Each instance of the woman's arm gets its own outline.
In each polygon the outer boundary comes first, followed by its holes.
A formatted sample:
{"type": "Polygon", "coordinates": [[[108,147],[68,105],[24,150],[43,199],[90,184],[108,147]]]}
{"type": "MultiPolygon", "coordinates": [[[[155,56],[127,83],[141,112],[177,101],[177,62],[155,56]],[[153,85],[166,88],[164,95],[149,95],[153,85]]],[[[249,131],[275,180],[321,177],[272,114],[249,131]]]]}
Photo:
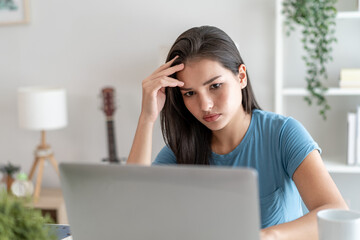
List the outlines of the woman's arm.
{"type": "Polygon", "coordinates": [[[137,128],[133,142],[130,153],[127,160],[127,164],[132,164],[147,165],[147,166],[151,165],[151,160],[152,138],[152,133],[154,124],[150,122],[147,122],[145,118],[144,121],[140,115],[137,128]]]}
{"type": "Polygon", "coordinates": [[[164,89],[167,87],[172,87],[183,86],[184,83],[168,76],[173,74],[178,71],[181,71],[184,67],[183,63],[172,67],[171,66],[176,57],[160,67],[151,75],[142,82],[142,87],[143,91],[142,98],[142,108],[132,147],[128,157],[127,164],[151,165],[152,134],[155,121],[164,105],[166,96],[164,89]]]}
{"type": "Polygon", "coordinates": [[[318,150],[314,150],[308,155],[296,170],[293,175],[293,179],[302,198],[306,206],[309,210],[309,213],[293,221],[273,226],[262,230],[261,232],[262,240],[269,239],[295,239],[305,239],[309,240],[314,239],[318,239],[317,220],[317,212],[322,209],[333,208],[349,209],[346,204],[335,184],[324,165],[318,150]]]}

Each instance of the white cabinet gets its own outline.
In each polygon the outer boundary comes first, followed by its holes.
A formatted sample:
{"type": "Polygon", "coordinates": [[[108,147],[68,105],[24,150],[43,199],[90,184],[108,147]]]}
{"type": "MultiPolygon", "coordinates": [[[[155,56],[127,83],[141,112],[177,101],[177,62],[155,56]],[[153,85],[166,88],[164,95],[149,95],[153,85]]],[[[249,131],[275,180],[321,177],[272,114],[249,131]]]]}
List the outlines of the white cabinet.
{"type": "MultiPolygon", "coordinates": [[[[318,113],[319,109],[316,105],[316,103],[309,107],[304,100],[304,96],[308,94],[305,88],[305,65],[301,57],[303,53],[300,37],[300,30],[291,33],[290,37],[286,36],[283,23],[284,17],[281,12],[282,6],[282,0],[276,0],[275,68],[275,111],[286,116],[291,116],[300,121],[307,129],[323,150],[322,156],[329,171],[332,172],[360,172],[360,166],[346,166],[347,140],[347,112],[355,111],[357,105],[360,105],[360,89],[339,89],[339,77],[341,68],[360,68],[360,10],[356,9],[346,12],[339,12],[337,16],[337,35],[338,43],[333,45],[333,53],[334,61],[326,66],[329,74],[329,78],[326,84],[329,88],[326,96],[332,109],[328,113],[328,118],[325,122],[318,113]]],[[[354,3],[359,8],[360,3],[354,3]]],[[[339,0],[339,2],[344,1],[348,0],[339,0]]]]}

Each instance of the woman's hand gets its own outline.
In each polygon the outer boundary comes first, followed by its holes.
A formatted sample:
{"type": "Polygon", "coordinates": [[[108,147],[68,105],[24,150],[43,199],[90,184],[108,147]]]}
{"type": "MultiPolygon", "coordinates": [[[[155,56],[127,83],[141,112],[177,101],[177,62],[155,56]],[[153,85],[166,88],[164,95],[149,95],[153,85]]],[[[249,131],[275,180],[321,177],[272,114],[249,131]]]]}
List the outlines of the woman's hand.
{"type": "Polygon", "coordinates": [[[165,103],[166,96],[165,95],[165,87],[180,87],[184,85],[184,83],[176,79],[169,77],[168,76],[173,74],[184,69],[184,64],[181,64],[170,67],[174,61],[178,57],[175,57],[170,61],[161,66],[153,73],[142,82],[143,93],[142,98],[142,107],[141,114],[140,118],[144,121],[154,123],[163,107],[165,103]]]}
{"type": "Polygon", "coordinates": [[[184,69],[184,64],[181,64],[171,67],[172,64],[177,57],[176,57],[160,67],[142,82],[143,93],[142,102],[142,108],[138,124],[133,143],[127,162],[127,164],[151,165],[152,135],[154,123],[165,103],[166,96],[165,95],[165,87],[180,87],[184,85],[184,83],[168,76],[184,69]]]}

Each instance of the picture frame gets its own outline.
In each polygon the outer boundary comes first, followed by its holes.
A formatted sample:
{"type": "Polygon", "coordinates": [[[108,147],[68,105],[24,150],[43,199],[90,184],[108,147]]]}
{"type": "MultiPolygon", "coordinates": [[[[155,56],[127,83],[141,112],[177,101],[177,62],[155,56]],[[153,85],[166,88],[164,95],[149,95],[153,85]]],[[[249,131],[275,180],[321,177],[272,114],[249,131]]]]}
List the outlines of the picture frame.
{"type": "Polygon", "coordinates": [[[3,25],[21,24],[25,24],[29,23],[29,0],[0,0],[0,26],[3,25]]]}

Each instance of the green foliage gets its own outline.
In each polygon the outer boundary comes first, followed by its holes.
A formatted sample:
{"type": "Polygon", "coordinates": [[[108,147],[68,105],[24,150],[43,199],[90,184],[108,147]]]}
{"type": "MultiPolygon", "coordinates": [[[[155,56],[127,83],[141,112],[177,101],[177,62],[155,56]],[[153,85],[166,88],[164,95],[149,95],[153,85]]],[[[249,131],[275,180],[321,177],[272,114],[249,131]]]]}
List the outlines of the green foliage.
{"type": "Polygon", "coordinates": [[[0,10],[3,9],[7,9],[13,11],[18,9],[18,7],[14,2],[13,0],[0,0],[0,10]]]}
{"type": "Polygon", "coordinates": [[[336,17],[337,11],[335,7],[336,0],[283,0],[283,13],[285,17],[285,27],[287,27],[287,36],[295,29],[294,25],[298,25],[302,27],[302,37],[301,41],[306,54],[303,58],[306,64],[307,72],[306,78],[307,86],[310,96],[305,97],[305,100],[310,106],[315,100],[320,108],[319,114],[326,120],[326,112],[331,109],[324,95],[328,88],[323,83],[323,81],[328,79],[326,68],[328,62],[333,60],[331,55],[332,51],[331,45],[338,40],[334,37],[336,25],[336,17]]]}
{"type": "Polygon", "coordinates": [[[4,192],[0,193],[0,240],[55,240],[56,236],[50,233],[48,228],[44,227],[46,223],[52,222],[49,216],[44,217],[41,215],[41,211],[27,206],[25,205],[30,201],[25,199],[19,199],[8,195],[4,192]]]}
{"type": "Polygon", "coordinates": [[[6,165],[2,165],[0,168],[0,172],[1,172],[7,175],[12,176],[14,176],[12,175],[20,170],[20,167],[19,166],[15,166],[10,163],[10,162],[6,165]]]}

